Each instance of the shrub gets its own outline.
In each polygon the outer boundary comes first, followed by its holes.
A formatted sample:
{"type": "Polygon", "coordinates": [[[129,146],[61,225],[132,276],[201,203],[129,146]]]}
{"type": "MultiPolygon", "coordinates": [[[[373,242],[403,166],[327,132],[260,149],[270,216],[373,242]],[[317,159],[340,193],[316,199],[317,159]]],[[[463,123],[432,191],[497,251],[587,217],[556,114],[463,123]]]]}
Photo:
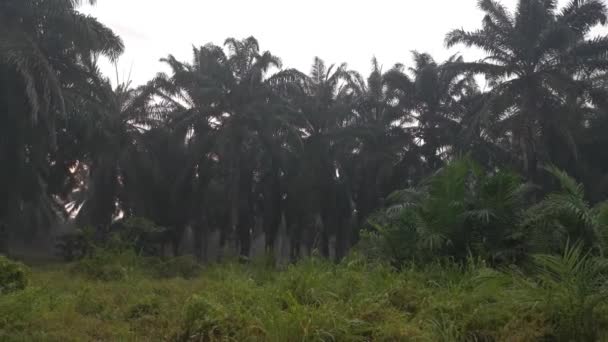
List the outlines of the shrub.
{"type": "Polygon", "coordinates": [[[421,184],[418,188],[396,191],[388,197],[389,208],[370,218],[371,225],[374,229],[372,235],[365,236],[366,250],[376,253],[388,254],[389,260],[397,266],[406,261],[416,259],[428,262],[438,257],[448,257],[462,262],[471,254],[482,257],[492,263],[511,263],[519,260],[522,256],[521,251],[523,245],[518,227],[519,217],[525,206],[525,196],[531,188],[516,174],[505,171],[487,171],[469,158],[464,158],[453,161],[421,184]],[[369,247],[370,242],[378,245],[369,247]]]}
{"type": "Polygon", "coordinates": [[[121,255],[99,250],[97,253],[90,257],[84,258],[75,264],[72,269],[73,273],[81,274],[90,279],[104,281],[117,281],[126,279],[130,270],[134,267],[134,262],[129,255],[121,255]]]}
{"type": "Polygon", "coordinates": [[[203,341],[228,340],[235,337],[239,329],[243,329],[243,324],[237,324],[235,315],[229,315],[222,306],[212,302],[207,299],[197,295],[195,295],[188,300],[185,308],[184,317],[184,326],[181,335],[177,340],[188,341],[203,341]]]}
{"type": "Polygon", "coordinates": [[[22,291],[9,293],[0,297],[0,341],[26,341],[26,338],[20,339],[14,337],[32,328],[32,321],[36,318],[39,313],[40,302],[44,295],[42,290],[30,287],[22,291]]]}
{"type": "Polygon", "coordinates": [[[0,294],[3,294],[19,290],[25,289],[28,284],[28,271],[25,265],[17,262],[12,261],[5,257],[0,255],[0,294]]]}
{"type": "Polygon", "coordinates": [[[156,316],[160,314],[160,304],[158,298],[154,297],[147,297],[130,307],[127,313],[126,318],[128,320],[135,320],[150,316],[156,316]]]}
{"type": "Polygon", "coordinates": [[[146,219],[137,217],[132,217],[116,223],[109,227],[104,227],[97,229],[90,227],[86,227],[79,229],[72,233],[65,234],[60,237],[56,246],[60,255],[67,261],[72,261],[79,260],[93,255],[97,249],[101,249],[119,253],[126,251],[134,251],[137,255],[152,256],[156,256],[160,254],[160,243],[165,237],[166,229],[158,226],[146,219]]]}
{"type": "Polygon", "coordinates": [[[123,221],[118,232],[119,239],[123,242],[125,247],[131,249],[135,250],[138,255],[156,256],[160,254],[160,241],[164,240],[164,236],[167,232],[166,228],[158,226],[153,222],[147,219],[139,217],[132,217],[123,221]]]}
{"type": "Polygon", "coordinates": [[[65,234],[59,237],[56,247],[60,255],[67,261],[73,261],[81,259],[91,255],[95,247],[94,242],[94,229],[90,227],[84,227],[86,228],[78,229],[72,233],[65,234]]]}
{"type": "Polygon", "coordinates": [[[86,287],[77,293],[76,297],[75,306],[75,310],[82,315],[89,316],[94,316],[99,317],[102,313],[104,309],[105,304],[94,294],[90,288],[86,287]]]}
{"type": "Polygon", "coordinates": [[[196,277],[201,273],[202,269],[201,265],[198,262],[193,256],[179,256],[181,257],[170,258],[166,260],[159,260],[155,267],[155,276],[162,278],[170,278],[181,277],[185,279],[190,279],[196,277]]]}

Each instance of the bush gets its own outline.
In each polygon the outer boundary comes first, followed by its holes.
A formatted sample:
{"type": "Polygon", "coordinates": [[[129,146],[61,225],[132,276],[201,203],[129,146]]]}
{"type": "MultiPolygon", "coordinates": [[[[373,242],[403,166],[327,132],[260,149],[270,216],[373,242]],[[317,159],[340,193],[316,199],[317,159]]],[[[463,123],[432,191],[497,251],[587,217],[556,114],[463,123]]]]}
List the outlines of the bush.
{"type": "Polygon", "coordinates": [[[164,239],[167,232],[166,228],[158,226],[153,222],[147,219],[139,217],[132,217],[123,221],[121,225],[122,226],[117,233],[119,238],[124,244],[126,248],[135,250],[138,255],[151,256],[159,256],[161,251],[160,242],[164,239]]]}
{"type": "Polygon", "coordinates": [[[235,316],[229,316],[227,312],[223,311],[221,306],[211,302],[200,296],[195,295],[191,297],[186,305],[184,315],[184,326],[179,340],[190,341],[200,340],[201,341],[234,339],[238,330],[243,327],[243,324],[237,324],[235,316]]]}
{"type": "Polygon", "coordinates": [[[91,316],[100,317],[104,309],[105,304],[94,294],[89,287],[84,288],[76,294],[75,309],[79,314],[86,316],[91,316]]]}
{"type": "Polygon", "coordinates": [[[72,233],[65,234],[59,237],[56,247],[58,249],[59,255],[63,257],[67,261],[73,261],[81,259],[91,255],[95,247],[94,244],[94,229],[90,227],[84,227],[86,228],[79,229],[72,233]]]}
{"type": "Polygon", "coordinates": [[[12,261],[5,257],[0,255],[0,294],[4,294],[15,291],[25,289],[28,284],[28,271],[25,265],[17,262],[12,261]]]}
{"type": "Polygon", "coordinates": [[[136,262],[134,256],[129,254],[129,253],[117,254],[106,251],[98,250],[93,256],[82,259],[73,266],[72,271],[74,273],[80,274],[92,280],[107,281],[117,281],[126,279],[129,273],[134,267],[136,262]]]}
{"type": "Polygon", "coordinates": [[[496,171],[487,171],[469,158],[462,158],[451,162],[416,188],[396,191],[387,198],[390,207],[372,216],[370,220],[373,229],[372,234],[364,235],[365,252],[386,254],[388,259],[397,266],[413,259],[429,262],[439,257],[451,258],[463,262],[470,254],[481,257],[493,264],[507,264],[520,261],[523,256],[521,252],[524,245],[519,227],[519,218],[525,207],[527,194],[531,188],[516,174],[502,170],[496,171]]]}
{"type": "Polygon", "coordinates": [[[132,217],[116,223],[109,227],[102,227],[97,229],[89,226],[79,229],[72,233],[65,234],[59,237],[58,242],[56,246],[60,255],[67,261],[76,261],[93,255],[97,249],[109,250],[118,253],[131,250],[142,256],[156,256],[160,254],[160,243],[165,239],[166,229],[158,226],[146,219],[137,217],[132,217]]]}
{"type": "Polygon", "coordinates": [[[149,297],[142,300],[129,308],[126,317],[127,320],[136,320],[151,316],[158,316],[160,313],[160,304],[158,298],[154,297],[149,297]]]}
{"type": "Polygon", "coordinates": [[[45,293],[39,289],[29,287],[22,291],[14,292],[0,296],[0,341],[23,341],[32,340],[25,338],[19,339],[15,337],[31,329],[34,324],[31,324],[39,314],[39,308],[41,300],[45,293]]]}
{"type": "Polygon", "coordinates": [[[179,256],[181,257],[172,258],[165,260],[159,260],[155,267],[155,276],[162,278],[170,278],[181,277],[185,279],[190,279],[200,275],[202,268],[201,266],[195,258],[191,256],[179,256]]]}

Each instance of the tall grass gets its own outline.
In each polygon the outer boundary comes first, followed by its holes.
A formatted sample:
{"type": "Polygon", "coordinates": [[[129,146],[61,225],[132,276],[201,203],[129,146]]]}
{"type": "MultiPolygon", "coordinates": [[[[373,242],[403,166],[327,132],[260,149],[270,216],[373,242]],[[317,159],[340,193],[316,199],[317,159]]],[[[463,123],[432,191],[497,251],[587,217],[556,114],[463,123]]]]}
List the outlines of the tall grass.
{"type": "Polygon", "coordinates": [[[437,262],[423,266],[407,265],[398,271],[381,263],[370,262],[354,254],[339,264],[311,258],[279,270],[268,268],[264,262],[244,265],[233,263],[207,267],[200,275],[190,279],[164,277],[133,267],[125,267],[126,277],[96,279],[72,266],[60,265],[34,268],[29,288],[0,296],[0,340],[5,341],[370,341],[590,341],[606,339],[608,330],[608,306],[605,302],[604,262],[586,255],[577,247],[561,257],[538,256],[531,270],[498,271],[486,267],[483,262],[470,258],[467,263],[437,262]]]}

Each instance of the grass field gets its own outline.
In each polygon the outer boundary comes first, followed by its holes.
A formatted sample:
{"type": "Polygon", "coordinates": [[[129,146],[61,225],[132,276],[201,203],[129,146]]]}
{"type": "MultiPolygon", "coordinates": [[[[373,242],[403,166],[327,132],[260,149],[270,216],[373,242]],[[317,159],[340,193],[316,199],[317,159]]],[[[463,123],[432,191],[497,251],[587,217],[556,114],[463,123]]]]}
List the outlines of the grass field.
{"type": "Polygon", "coordinates": [[[33,266],[30,272],[30,283],[26,289],[0,295],[0,340],[5,341],[570,341],[602,340],[608,330],[608,309],[596,292],[586,293],[581,279],[563,274],[552,283],[522,276],[516,271],[499,272],[471,262],[467,267],[448,263],[428,265],[423,269],[407,267],[400,271],[382,265],[366,262],[353,256],[338,265],[315,259],[308,259],[280,269],[265,267],[263,261],[243,265],[232,263],[207,267],[196,273],[187,259],[163,265],[164,271],[151,272],[132,257],[114,257],[86,263],[57,265],[33,266]],[[103,262],[107,275],[87,272],[88,267],[98,269],[103,262]]]}

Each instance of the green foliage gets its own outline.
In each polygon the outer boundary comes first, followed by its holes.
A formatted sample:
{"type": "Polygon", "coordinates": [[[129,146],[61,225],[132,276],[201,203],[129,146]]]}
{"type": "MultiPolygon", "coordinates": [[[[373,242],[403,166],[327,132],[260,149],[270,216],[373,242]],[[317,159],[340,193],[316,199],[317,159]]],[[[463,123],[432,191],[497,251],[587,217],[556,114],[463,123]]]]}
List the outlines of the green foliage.
{"type": "Polygon", "coordinates": [[[525,196],[529,187],[525,185],[520,177],[507,171],[487,172],[469,158],[464,158],[453,161],[423,183],[420,188],[397,191],[387,198],[392,204],[387,210],[376,215],[371,221],[376,232],[366,236],[375,240],[396,264],[415,259],[432,259],[436,256],[445,256],[463,260],[471,253],[493,263],[512,262],[520,257],[521,235],[517,229],[520,215],[525,207],[525,196]]]}
{"type": "Polygon", "coordinates": [[[76,274],[80,274],[92,280],[109,281],[114,281],[125,280],[134,270],[138,262],[137,258],[133,252],[128,252],[118,253],[110,251],[98,249],[94,254],[79,261],[72,266],[72,271],[76,274]]]}
{"type": "Polygon", "coordinates": [[[8,295],[0,296],[0,340],[16,341],[20,340],[18,337],[22,340],[26,340],[26,332],[30,329],[34,328],[35,324],[35,319],[38,313],[37,311],[40,307],[44,294],[40,289],[28,288],[27,290],[10,293],[8,295]]]}
{"type": "Polygon", "coordinates": [[[61,256],[67,261],[74,261],[93,256],[99,250],[112,251],[116,253],[121,253],[127,251],[132,251],[139,255],[150,256],[158,256],[160,253],[160,245],[163,240],[163,236],[167,233],[167,229],[158,226],[148,219],[137,217],[132,217],[111,226],[112,228],[104,229],[96,229],[90,226],[79,229],[72,233],[65,234],[59,237],[59,241],[56,246],[61,256]]]}
{"type": "Polygon", "coordinates": [[[29,272],[26,266],[20,263],[11,260],[1,255],[0,256],[0,295],[15,291],[22,290],[26,288],[28,284],[29,272]]]}
{"type": "Polygon", "coordinates": [[[156,262],[152,267],[156,275],[161,278],[168,278],[181,277],[185,279],[188,279],[196,277],[202,272],[202,267],[198,261],[192,256],[179,256],[181,257],[169,258],[165,260],[157,260],[156,262]]]}
{"type": "Polygon", "coordinates": [[[133,305],[128,311],[126,317],[127,320],[139,320],[144,319],[148,317],[155,317],[161,314],[160,309],[160,300],[156,297],[149,297],[143,299],[139,302],[133,305]]]}
{"type": "Polygon", "coordinates": [[[400,270],[378,263],[369,263],[361,256],[351,255],[339,264],[316,259],[305,259],[282,270],[275,270],[254,262],[248,265],[227,264],[210,267],[199,276],[186,280],[180,278],[162,279],[141,273],[133,273],[124,281],[100,282],[74,276],[62,267],[34,268],[31,288],[0,296],[0,338],[4,340],[101,340],[246,341],[539,341],[583,341],[602,340],[608,337],[608,323],[605,318],[608,311],[605,289],[606,260],[583,253],[581,246],[568,247],[564,256],[535,256],[533,267],[497,271],[484,266],[483,261],[470,258],[464,263],[445,261],[423,265],[409,264],[400,270]]]}
{"type": "Polygon", "coordinates": [[[79,260],[88,256],[90,256],[95,248],[95,243],[94,238],[95,230],[91,227],[86,227],[76,230],[75,232],[62,235],[58,238],[58,242],[56,246],[61,256],[67,261],[72,261],[79,260]]]}
{"type": "Polygon", "coordinates": [[[587,201],[583,185],[555,166],[551,166],[546,169],[558,182],[560,189],[549,194],[541,201],[527,210],[522,225],[533,232],[530,236],[528,243],[532,245],[536,250],[561,253],[567,241],[581,241],[585,248],[593,249],[597,253],[603,254],[606,243],[606,235],[608,231],[607,210],[607,204],[603,202],[598,204],[594,207],[587,201]]]}
{"type": "Polygon", "coordinates": [[[604,311],[598,310],[608,302],[608,287],[606,289],[608,269],[608,260],[596,257],[584,251],[584,245],[580,243],[571,246],[566,245],[563,255],[534,255],[535,275],[535,283],[531,287],[531,291],[535,291],[545,311],[549,313],[549,318],[555,328],[554,336],[560,340],[567,341],[592,341],[599,340],[602,336],[600,327],[605,327],[608,323],[604,311]]]}
{"type": "Polygon", "coordinates": [[[136,251],[140,255],[146,255],[150,256],[159,255],[160,251],[159,243],[162,239],[163,234],[166,234],[167,229],[159,226],[150,220],[139,217],[130,217],[123,222],[120,230],[118,233],[120,239],[125,245],[126,250],[130,248],[136,251]]]}
{"type": "Polygon", "coordinates": [[[176,278],[191,279],[199,276],[203,269],[201,265],[194,257],[189,255],[170,258],[149,257],[138,255],[133,249],[108,249],[96,248],[93,254],[78,261],[71,266],[71,271],[75,274],[81,275],[90,280],[107,281],[123,281],[141,275],[151,276],[157,278],[176,278]]]}

